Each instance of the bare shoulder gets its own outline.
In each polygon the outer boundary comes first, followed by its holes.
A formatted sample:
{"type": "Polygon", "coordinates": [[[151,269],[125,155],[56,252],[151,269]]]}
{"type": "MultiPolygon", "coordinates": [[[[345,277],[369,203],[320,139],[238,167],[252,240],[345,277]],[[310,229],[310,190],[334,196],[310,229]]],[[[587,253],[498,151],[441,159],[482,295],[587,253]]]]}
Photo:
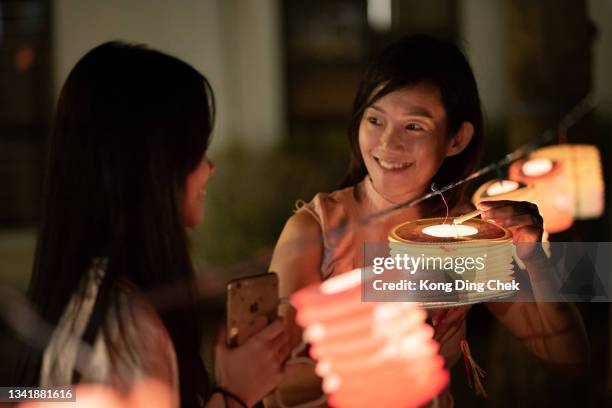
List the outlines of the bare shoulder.
{"type": "Polygon", "coordinates": [[[318,221],[314,217],[314,216],[307,211],[298,211],[287,220],[282,235],[286,235],[291,237],[306,236],[315,236],[321,234],[321,227],[318,221]]]}
{"type": "Polygon", "coordinates": [[[110,311],[108,316],[111,333],[110,341],[114,344],[114,349],[128,358],[119,359],[117,370],[120,376],[133,376],[144,375],[155,378],[169,384],[173,390],[178,390],[178,369],[175,350],[169,333],[161,318],[153,306],[144,295],[130,287],[123,287],[117,292],[118,300],[117,307],[110,311]]]}
{"type": "Polygon", "coordinates": [[[276,272],[280,279],[280,291],[282,296],[288,295],[308,284],[321,280],[321,261],[323,254],[323,244],[321,227],[315,218],[308,211],[299,211],[288,219],[274,250],[269,270],[276,272]]]}

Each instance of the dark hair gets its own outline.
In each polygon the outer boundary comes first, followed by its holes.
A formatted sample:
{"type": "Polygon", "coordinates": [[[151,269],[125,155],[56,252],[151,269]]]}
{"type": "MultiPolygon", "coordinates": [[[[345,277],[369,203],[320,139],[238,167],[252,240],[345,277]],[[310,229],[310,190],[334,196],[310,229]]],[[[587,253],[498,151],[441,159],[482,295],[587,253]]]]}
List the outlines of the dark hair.
{"type": "Polygon", "coordinates": [[[207,149],[214,119],[213,92],[206,78],[191,66],[178,59],[145,47],[111,41],[94,48],[79,61],[68,76],[60,95],[49,147],[42,220],[36,251],[29,294],[38,312],[51,324],[57,323],[71,296],[79,290],[79,286],[94,257],[108,257],[106,274],[98,296],[111,306],[116,283],[126,279],[145,295],[156,288],[178,285],[180,298],[185,300],[181,310],[158,310],[175,348],[179,367],[181,406],[196,406],[198,398],[207,396],[209,380],[199,352],[202,335],[196,317],[194,273],[189,253],[181,206],[187,175],[195,169],[207,149]]]}
{"type": "MultiPolygon", "coordinates": [[[[365,109],[387,94],[405,87],[422,83],[430,83],[438,88],[447,114],[447,129],[450,136],[458,131],[464,121],[471,122],[474,127],[474,134],[468,146],[458,155],[446,158],[434,179],[437,185],[443,185],[467,175],[476,169],[482,156],[483,140],[483,122],[479,96],[475,79],[468,62],[460,50],[453,44],[424,35],[405,36],[388,46],[371,62],[360,84],[355,98],[348,132],[350,147],[350,158],[349,167],[343,187],[351,186],[358,183],[366,176],[367,172],[359,146],[359,128],[365,109]]],[[[449,191],[444,195],[451,208],[462,199],[465,189],[460,187],[449,191]]]]}

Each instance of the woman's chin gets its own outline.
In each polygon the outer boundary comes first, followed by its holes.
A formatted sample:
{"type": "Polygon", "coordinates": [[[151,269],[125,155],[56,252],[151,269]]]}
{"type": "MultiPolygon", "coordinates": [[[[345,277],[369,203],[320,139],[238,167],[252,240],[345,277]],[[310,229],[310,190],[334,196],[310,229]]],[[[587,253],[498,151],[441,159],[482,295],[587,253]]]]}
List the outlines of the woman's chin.
{"type": "Polygon", "coordinates": [[[406,189],[406,184],[392,184],[384,184],[379,188],[376,189],[379,193],[388,199],[392,201],[397,203],[404,202],[417,198],[421,195],[418,190],[412,189],[406,189]]]}

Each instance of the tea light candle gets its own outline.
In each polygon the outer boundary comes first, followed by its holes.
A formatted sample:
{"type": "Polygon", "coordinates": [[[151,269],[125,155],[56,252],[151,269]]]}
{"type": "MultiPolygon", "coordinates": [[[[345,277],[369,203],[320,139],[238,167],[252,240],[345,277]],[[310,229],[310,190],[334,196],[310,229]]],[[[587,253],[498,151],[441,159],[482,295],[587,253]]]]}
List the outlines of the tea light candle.
{"type": "Polygon", "coordinates": [[[519,183],[511,180],[499,180],[490,185],[486,190],[487,196],[495,196],[517,190],[519,187],[519,183]]]}
{"type": "Polygon", "coordinates": [[[475,192],[472,197],[472,203],[476,206],[483,201],[497,201],[501,200],[524,201],[529,201],[533,199],[534,195],[534,189],[533,185],[513,180],[503,179],[504,180],[495,179],[487,182],[480,186],[475,192]]]}
{"type": "Polygon", "coordinates": [[[553,168],[553,161],[547,158],[538,158],[534,159],[528,160],[524,162],[521,169],[524,175],[530,177],[539,177],[550,173],[553,168]]]}
{"type": "Polygon", "coordinates": [[[450,238],[448,237],[456,238],[470,236],[474,235],[478,233],[478,229],[471,226],[459,224],[460,225],[450,224],[438,224],[423,228],[422,233],[435,237],[450,238]]]}

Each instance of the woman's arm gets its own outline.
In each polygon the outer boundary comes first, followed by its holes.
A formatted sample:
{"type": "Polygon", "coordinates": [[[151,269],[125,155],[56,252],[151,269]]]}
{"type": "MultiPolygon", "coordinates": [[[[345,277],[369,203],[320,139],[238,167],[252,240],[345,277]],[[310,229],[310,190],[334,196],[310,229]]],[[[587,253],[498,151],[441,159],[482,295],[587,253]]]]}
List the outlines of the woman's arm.
{"type": "MultiPolygon", "coordinates": [[[[323,254],[322,232],[319,223],[307,211],[300,211],[289,218],[279,238],[273,254],[270,269],[279,275],[280,297],[286,298],[305,286],[321,281],[321,262],[323,254]]],[[[302,340],[302,330],[295,322],[295,310],[289,306],[281,306],[281,313],[284,317],[291,347],[297,346],[302,340]]]]}
{"type": "Polygon", "coordinates": [[[588,341],[580,314],[573,303],[551,302],[538,302],[537,299],[551,299],[554,288],[551,282],[551,268],[548,260],[537,243],[541,241],[542,231],[542,219],[535,205],[523,202],[500,201],[484,203],[483,219],[491,220],[511,230],[514,236],[514,242],[518,243],[517,254],[525,264],[533,290],[534,301],[529,302],[487,303],[487,307],[497,319],[501,322],[536,356],[553,367],[569,373],[579,374],[585,371],[588,359],[588,341]]]}
{"type": "MultiPolygon", "coordinates": [[[[217,370],[216,377],[219,384],[244,399],[246,404],[250,405],[273,390],[295,367],[288,366],[282,369],[282,365],[291,349],[301,343],[302,331],[295,323],[295,310],[288,306],[281,306],[280,315],[284,318],[269,326],[236,349],[228,349],[222,340],[217,342],[216,352],[217,370]],[[270,354],[270,350],[277,350],[279,352],[270,354]],[[250,361],[247,368],[245,361],[250,361]]],[[[270,270],[277,273],[279,277],[279,292],[281,297],[286,298],[302,287],[320,281],[320,268],[323,249],[321,229],[317,221],[307,211],[300,211],[292,216],[287,222],[276,245],[272,258],[270,270]]],[[[205,407],[210,408],[224,407],[222,395],[215,394],[205,407]]],[[[235,402],[228,399],[228,408],[239,407],[235,402]]]]}

